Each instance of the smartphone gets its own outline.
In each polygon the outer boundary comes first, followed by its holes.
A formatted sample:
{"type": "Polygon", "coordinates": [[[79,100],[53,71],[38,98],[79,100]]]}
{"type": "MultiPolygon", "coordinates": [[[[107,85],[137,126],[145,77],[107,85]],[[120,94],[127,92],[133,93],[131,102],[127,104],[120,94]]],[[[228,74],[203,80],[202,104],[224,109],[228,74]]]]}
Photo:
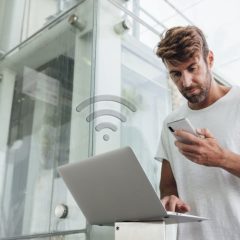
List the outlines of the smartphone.
{"type": "MultiPolygon", "coordinates": [[[[167,126],[169,130],[173,133],[177,130],[183,130],[192,134],[196,136],[198,136],[198,135],[195,129],[189,120],[190,119],[184,118],[171,122],[167,123],[167,126]]],[[[178,137],[174,135],[177,139],[178,140],[184,143],[188,143],[190,142],[180,137],[178,137]]]]}

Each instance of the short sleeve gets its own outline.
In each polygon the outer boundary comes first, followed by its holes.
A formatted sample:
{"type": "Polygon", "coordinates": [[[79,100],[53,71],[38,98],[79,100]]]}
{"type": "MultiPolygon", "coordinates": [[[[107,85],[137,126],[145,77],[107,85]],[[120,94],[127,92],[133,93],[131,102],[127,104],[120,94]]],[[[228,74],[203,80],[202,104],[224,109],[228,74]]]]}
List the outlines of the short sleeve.
{"type": "Polygon", "coordinates": [[[169,159],[167,151],[167,144],[169,135],[168,134],[170,133],[168,133],[166,125],[164,123],[162,130],[160,138],[158,144],[156,153],[154,159],[158,160],[158,161],[162,162],[164,158],[165,159],[167,160],[169,159]]]}

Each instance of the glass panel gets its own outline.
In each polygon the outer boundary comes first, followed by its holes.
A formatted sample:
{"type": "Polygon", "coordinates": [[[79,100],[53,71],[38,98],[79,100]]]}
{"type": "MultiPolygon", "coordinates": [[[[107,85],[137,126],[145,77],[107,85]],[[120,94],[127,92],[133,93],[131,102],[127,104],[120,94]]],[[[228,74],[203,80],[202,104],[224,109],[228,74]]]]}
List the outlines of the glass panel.
{"type": "MultiPolygon", "coordinates": [[[[61,148],[67,150],[59,154],[59,158],[58,165],[68,162],[72,162],[79,161],[86,158],[90,155],[92,155],[92,138],[91,140],[92,123],[89,124],[86,120],[86,116],[92,110],[92,106],[83,110],[86,115],[83,115],[76,109],[79,104],[86,99],[88,99],[94,91],[92,79],[92,68],[94,68],[94,64],[92,61],[92,55],[94,55],[93,42],[93,21],[94,1],[88,0],[89,1],[84,1],[78,9],[76,15],[80,17],[78,18],[87,24],[86,29],[78,34],[75,39],[75,49],[74,56],[75,56],[72,100],[68,116],[71,120],[71,125],[64,124],[63,133],[65,134],[69,134],[69,138],[68,143],[62,141],[61,148]]],[[[65,231],[82,229],[86,229],[86,220],[76,203],[60,176],[57,173],[54,177],[53,186],[52,210],[51,217],[51,231],[65,231]],[[56,217],[54,212],[56,208],[61,204],[68,206],[68,217],[63,219],[56,217]]],[[[62,140],[66,140],[64,134],[62,140]]]]}
{"type": "MultiPolygon", "coordinates": [[[[94,131],[94,154],[100,153],[128,145],[132,147],[138,158],[145,172],[157,193],[159,192],[160,167],[160,163],[154,159],[157,147],[163,120],[171,109],[170,93],[167,73],[160,59],[155,56],[154,52],[154,48],[159,40],[159,35],[154,33],[138,20],[133,17],[126,11],[122,8],[118,8],[112,1],[104,0],[100,7],[98,20],[101,24],[98,30],[97,49],[96,68],[96,82],[95,95],[113,95],[128,101],[137,109],[134,112],[131,108],[122,104],[113,101],[105,102],[98,102],[94,104],[94,111],[103,110],[114,110],[123,115],[127,119],[122,120],[115,116],[103,116],[99,117],[94,120],[94,126],[104,123],[111,124],[115,127],[115,131],[104,127],[101,131],[94,131]],[[120,28],[126,21],[130,21],[129,30],[120,28]]],[[[106,227],[100,228],[93,228],[92,240],[98,239],[104,231],[105,234],[103,239],[112,240],[113,236],[106,227]]]]}
{"type": "Polygon", "coordinates": [[[160,165],[154,158],[157,145],[163,120],[171,108],[170,93],[167,74],[160,59],[155,56],[154,52],[154,48],[159,40],[159,36],[122,10],[111,4],[112,1],[105,0],[100,12],[102,24],[98,35],[104,34],[98,46],[103,49],[109,48],[107,52],[100,49],[97,51],[105,55],[99,55],[97,63],[100,69],[104,68],[110,70],[107,77],[104,70],[100,71],[97,75],[96,84],[96,94],[101,93],[114,95],[127,100],[134,105],[137,111],[135,112],[125,106],[111,102],[106,104],[96,103],[94,109],[97,110],[107,106],[108,108],[122,113],[126,118],[125,122],[110,116],[105,116],[95,120],[95,125],[104,121],[108,121],[116,126],[117,131],[114,132],[108,129],[104,129],[99,132],[95,131],[95,153],[97,153],[123,146],[128,145],[132,146],[155,189],[158,191],[159,181],[159,169],[160,165]],[[128,20],[132,23],[129,30],[121,31],[123,32],[116,31],[108,35],[107,42],[105,37],[107,29],[110,30],[109,23],[111,22],[112,29],[116,30],[116,26],[119,26],[119,22],[128,20]],[[108,140],[104,139],[105,134],[109,136],[108,140]],[[104,67],[101,63],[101,59],[104,59],[104,67]],[[140,30],[136,35],[136,28],[140,30]]]}
{"type": "Polygon", "coordinates": [[[0,42],[0,52],[5,53],[16,46],[39,30],[47,24],[53,21],[63,13],[75,5],[79,4],[84,0],[43,0],[39,1],[33,0],[1,0],[0,5],[0,35],[5,37],[1,37],[0,42]]]}
{"type": "Polygon", "coordinates": [[[160,133],[162,123],[171,108],[170,95],[170,91],[168,85],[168,80],[167,73],[162,69],[162,64],[154,54],[153,49],[152,49],[126,34],[123,39],[122,45],[121,64],[121,71],[122,79],[121,92],[123,97],[130,100],[138,110],[134,113],[129,113],[126,109],[122,108],[123,113],[126,114],[128,121],[124,124],[122,124],[121,133],[121,146],[130,145],[134,149],[146,173],[157,192],[159,187],[159,164],[154,159],[157,143],[160,133]]]}
{"type": "Polygon", "coordinates": [[[79,0],[43,0],[39,1],[33,0],[25,0],[24,19],[23,25],[22,40],[30,36],[45,25],[49,23],[55,19],[65,11],[71,7],[79,2],[83,2],[79,0]]]}
{"type": "Polygon", "coordinates": [[[0,42],[0,56],[8,51],[15,46],[19,44],[21,40],[22,26],[23,19],[24,15],[24,12],[25,0],[3,0],[1,1],[0,2],[0,37],[1,35],[0,42]]]}
{"type": "Polygon", "coordinates": [[[92,34],[93,3],[89,0],[81,5],[66,16],[60,22],[50,29],[46,29],[30,41],[26,43],[13,53],[8,55],[0,64],[0,70],[2,77],[0,97],[4,101],[0,106],[0,116],[3,121],[1,125],[1,152],[0,167],[3,171],[0,188],[0,214],[1,218],[0,233],[0,238],[51,232],[57,230],[73,228],[77,229],[85,227],[85,220],[79,210],[56,171],[56,167],[65,163],[87,157],[91,151],[89,147],[90,137],[89,126],[81,125],[82,120],[76,111],[76,107],[82,99],[89,98],[91,91],[91,61],[93,41],[92,34]],[[66,204],[69,208],[69,218],[64,220],[57,218],[54,214],[54,208],[61,203],[66,204]],[[69,25],[68,20],[72,13],[79,17],[79,22],[83,21],[85,25],[82,29],[69,25]],[[79,154],[79,149],[83,149],[79,154]]]}

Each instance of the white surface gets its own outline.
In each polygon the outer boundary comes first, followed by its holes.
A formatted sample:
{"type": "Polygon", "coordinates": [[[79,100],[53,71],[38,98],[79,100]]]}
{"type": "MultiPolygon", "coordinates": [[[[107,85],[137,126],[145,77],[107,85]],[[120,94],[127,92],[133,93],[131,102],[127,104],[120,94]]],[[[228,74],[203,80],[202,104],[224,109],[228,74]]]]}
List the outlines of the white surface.
{"type": "Polygon", "coordinates": [[[164,222],[150,222],[146,223],[142,222],[118,222],[120,223],[115,223],[115,240],[165,240],[165,226],[164,222]]]}

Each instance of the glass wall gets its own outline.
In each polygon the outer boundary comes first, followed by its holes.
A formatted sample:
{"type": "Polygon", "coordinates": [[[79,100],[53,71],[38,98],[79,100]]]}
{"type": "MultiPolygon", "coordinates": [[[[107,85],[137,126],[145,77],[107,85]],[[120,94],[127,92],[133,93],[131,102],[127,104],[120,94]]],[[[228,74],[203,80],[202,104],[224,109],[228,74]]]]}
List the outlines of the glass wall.
{"type": "MultiPolygon", "coordinates": [[[[21,28],[21,38],[14,42],[9,41],[16,23],[7,27],[0,21],[0,31],[5,32],[7,37],[0,37],[1,48],[6,52],[0,62],[0,116],[2,120],[0,142],[0,239],[17,238],[42,234],[82,232],[80,235],[72,235],[68,237],[59,236],[55,239],[72,239],[77,236],[81,239],[113,239],[113,228],[89,226],[80,210],[57,172],[57,166],[71,162],[80,161],[92,155],[128,145],[132,147],[154,188],[158,192],[160,165],[154,158],[163,120],[171,109],[171,93],[168,82],[168,77],[161,62],[154,54],[154,48],[159,38],[158,33],[145,22],[126,8],[129,3],[109,0],[61,1],[40,1],[25,0],[23,5],[22,16],[19,20],[21,28]],[[117,112],[119,115],[108,114],[85,119],[91,114],[103,109],[117,112]],[[66,206],[69,212],[65,218],[59,218],[56,213],[59,206],[66,206]],[[91,100],[84,108],[80,107],[83,102],[91,100]],[[26,8],[29,13],[26,20],[26,8]],[[48,9],[42,14],[41,9],[48,9]],[[108,101],[97,101],[103,98],[108,101]],[[11,45],[4,45],[8,41],[11,45]],[[34,11],[39,13],[34,16],[34,11]]],[[[21,0],[2,1],[5,9],[15,9],[21,0]]],[[[9,17],[13,22],[15,15],[13,11],[9,17]]],[[[8,19],[4,14],[4,22],[8,19]]]]}
{"type": "Polygon", "coordinates": [[[85,220],[56,171],[56,167],[65,163],[85,158],[91,153],[89,142],[91,137],[89,127],[81,126],[82,118],[76,111],[76,107],[82,99],[88,98],[92,91],[92,71],[91,67],[93,42],[93,1],[86,1],[77,8],[63,16],[60,22],[45,29],[31,40],[24,43],[1,61],[1,114],[3,122],[1,132],[5,134],[1,138],[1,191],[0,212],[1,218],[0,237],[3,238],[76,229],[86,229],[85,220]],[[69,216],[64,222],[55,216],[54,211],[57,206],[63,203],[68,206],[69,216]],[[85,25],[82,30],[68,23],[74,14],[79,18],[77,22],[83,21],[85,25]]]}
{"type": "MultiPolygon", "coordinates": [[[[151,29],[144,21],[127,9],[127,3],[120,3],[120,1],[102,0],[99,7],[97,49],[96,59],[95,96],[104,95],[104,94],[118,96],[132,103],[136,109],[134,112],[123,104],[119,104],[112,102],[103,103],[99,102],[94,105],[94,110],[97,111],[105,108],[117,111],[121,113],[127,118],[125,122],[111,116],[102,116],[94,120],[94,127],[103,122],[112,122],[116,127],[116,132],[106,128],[99,132],[94,130],[94,154],[100,153],[127,145],[132,147],[146,174],[157,192],[159,191],[160,165],[154,158],[163,120],[171,109],[171,91],[169,85],[167,74],[161,61],[154,55],[154,48],[159,38],[158,32],[151,29]],[[108,135],[109,139],[104,141],[104,135],[108,135]]],[[[103,230],[93,226],[93,231],[96,235],[101,234],[103,230]]],[[[112,239],[111,230],[109,234],[106,228],[106,236],[102,239],[112,239]]]]}
{"type": "MultiPolygon", "coordinates": [[[[106,129],[111,137],[109,141],[104,141],[102,137],[104,133],[95,131],[95,153],[97,153],[122,146],[130,145],[138,156],[143,166],[157,191],[159,182],[159,164],[154,159],[157,144],[163,120],[171,109],[171,92],[169,86],[167,74],[160,59],[155,56],[154,49],[159,38],[156,32],[152,32],[144,22],[136,16],[129,12],[125,5],[111,0],[102,0],[99,9],[99,16],[98,43],[96,67],[96,78],[95,95],[106,94],[119,96],[135,105],[136,111],[134,112],[122,105],[120,106],[113,103],[109,103],[108,107],[117,111],[121,111],[126,117],[126,122],[119,121],[119,119],[107,118],[121,130],[114,132],[110,130],[106,129]],[[139,34],[135,34],[137,28],[139,34]]],[[[95,110],[101,109],[103,105],[95,104],[95,110]]],[[[104,120],[103,118],[95,121],[95,125],[104,120]]]]}

